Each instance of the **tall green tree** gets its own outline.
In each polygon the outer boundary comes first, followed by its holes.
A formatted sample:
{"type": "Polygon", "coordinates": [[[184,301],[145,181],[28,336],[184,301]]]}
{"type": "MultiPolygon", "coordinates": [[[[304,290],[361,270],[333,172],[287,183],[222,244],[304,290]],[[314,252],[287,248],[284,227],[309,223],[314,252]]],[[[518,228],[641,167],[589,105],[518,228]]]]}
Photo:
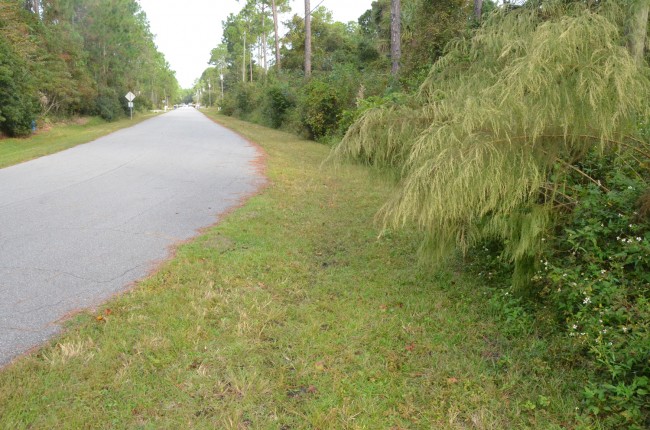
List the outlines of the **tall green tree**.
{"type": "MultiPolygon", "coordinates": [[[[357,59],[356,53],[357,39],[357,31],[356,26],[351,27],[345,24],[333,20],[332,13],[323,7],[314,10],[311,17],[312,36],[311,51],[311,71],[323,71],[332,70],[338,64],[356,63],[357,59]]],[[[306,67],[304,62],[306,57],[305,53],[306,41],[305,21],[303,17],[295,15],[286,23],[288,30],[283,39],[282,57],[285,69],[296,71],[300,70],[304,71],[306,67]]]]}

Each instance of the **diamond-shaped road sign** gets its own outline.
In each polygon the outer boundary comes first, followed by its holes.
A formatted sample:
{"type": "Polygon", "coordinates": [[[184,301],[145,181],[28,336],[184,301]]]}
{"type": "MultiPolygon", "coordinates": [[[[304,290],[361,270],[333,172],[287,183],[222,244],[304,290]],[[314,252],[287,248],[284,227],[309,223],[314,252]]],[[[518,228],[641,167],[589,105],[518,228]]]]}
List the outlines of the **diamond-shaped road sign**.
{"type": "Polygon", "coordinates": [[[130,102],[132,102],[136,96],[131,92],[129,91],[125,96],[126,99],[130,102]]]}

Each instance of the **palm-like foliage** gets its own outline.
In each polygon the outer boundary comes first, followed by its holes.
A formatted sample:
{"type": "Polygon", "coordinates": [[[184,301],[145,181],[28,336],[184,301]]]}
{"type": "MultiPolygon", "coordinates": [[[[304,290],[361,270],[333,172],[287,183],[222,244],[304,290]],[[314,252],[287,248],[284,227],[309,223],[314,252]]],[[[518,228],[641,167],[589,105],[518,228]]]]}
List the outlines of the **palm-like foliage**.
{"type": "Polygon", "coordinates": [[[361,160],[373,165],[399,168],[402,178],[396,194],[380,212],[386,226],[399,226],[414,221],[424,234],[426,247],[438,256],[457,246],[463,250],[485,238],[497,238],[504,241],[508,255],[521,265],[533,259],[555,210],[573,202],[563,180],[565,172],[579,170],[576,164],[588,151],[614,151],[630,147],[642,152],[637,136],[638,118],[647,115],[650,84],[646,68],[637,64],[625,48],[625,40],[618,24],[621,11],[612,3],[602,2],[596,9],[577,4],[569,6],[545,2],[543,7],[526,7],[494,14],[472,37],[455,43],[444,57],[435,64],[419,92],[407,106],[391,106],[369,111],[349,131],[334,153],[336,157],[361,160]]]}

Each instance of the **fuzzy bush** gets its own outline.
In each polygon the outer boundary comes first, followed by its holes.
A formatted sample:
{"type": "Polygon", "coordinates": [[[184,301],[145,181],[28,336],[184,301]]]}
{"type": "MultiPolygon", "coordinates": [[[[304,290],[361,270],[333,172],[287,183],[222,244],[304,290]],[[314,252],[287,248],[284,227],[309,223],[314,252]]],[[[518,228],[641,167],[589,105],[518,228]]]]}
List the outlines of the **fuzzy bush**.
{"type": "Polygon", "coordinates": [[[542,9],[534,5],[493,14],[472,38],[456,42],[434,66],[418,93],[403,105],[389,105],[367,111],[349,130],[333,156],[396,169],[401,178],[397,191],[382,209],[380,217],[387,228],[398,228],[408,223],[417,224],[422,234],[422,247],[434,262],[458,249],[465,252],[475,244],[487,239],[499,239],[505,244],[507,256],[516,264],[516,281],[522,292],[527,288],[541,248],[541,236],[552,224],[554,211],[564,205],[562,192],[568,175],[591,147],[601,151],[635,145],[639,135],[635,117],[647,115],[650,87],[648,68],[638,64],[627,51],[617,17],[617,2],[603,2],[595,8],[579,3],[547,2],[542,9]]]}
{"type": "Polygon", "coordinates": [[[650,326],[650,198],[647,192],[650,157],[647,127],[639,127],[639,118],[649,117],[650,70],[631,56],[626,47],[625,12],[619,1],[581,2],[548,1],[493,14],[473,37],[450,45],[447,54],[435,64],[416,96],[394,103],[384,103],[362,113],[333,153],[334,158],[359,162],[393,172],[399,178],[394,195],[381,209],[379,219],[387,229],[414,224],[421,232],[422,250],[429,261],[437,263],[460,252],[468,255],[488,243],[499,256],[477,265],[480,271],[503,283],[510,298],[502,308],[516,321],[526,308],[535,309],[535,320],[556,335],[565,335],[561,357],[588,369],[590,380],[584,387],[584,403],[579,410],[588,428],[649,428],[650,326]]]}

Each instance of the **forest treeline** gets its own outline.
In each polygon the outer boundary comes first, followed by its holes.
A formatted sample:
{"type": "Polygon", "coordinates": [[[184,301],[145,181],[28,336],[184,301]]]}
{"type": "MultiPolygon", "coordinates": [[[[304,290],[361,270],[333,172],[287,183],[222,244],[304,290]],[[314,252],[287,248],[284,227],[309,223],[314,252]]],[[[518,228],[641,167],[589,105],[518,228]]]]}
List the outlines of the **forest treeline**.
{"type": "Polygon", "coordinates": [[[536,336],[545,347],[547,363],[586,369],[587,380],[566,382],[583,390],[583,402],[575,412],[583,428],[650,429],[650,69],[648,65],[648,0],[540,0],[493,2],[477,0],[378,0],[354,23],[336,23],[322,6],[310,12],[310,2],[284,22],[287,31],[277,34],[277,12],[288,13],[288,2],[279,0],[246,0],[241,11],[225,20],[223,42],[212,51],[212,65],[196,84],[203,103],[217,101],[225,113],[334,144],[332,160],[367,164],[395,180],[395,192],[377,215],[385,231],[405,227],[418,229],[424,263],[453,263],[474,274],[503,319],[505,331],[515,336],[536,336]],[[223,99],[218,87],[223,76],[223,99]]]}
{"type": "MultiPolygon", "coordinates": [[[[223,42],[213,49],[211,59],[213,66],[206,69],[193,92],[201,94],[202,105],[219,103],[226,114],[234,115],[266,125],[291,131],[321,141],[333,142],[339,139],[362,110],[383,100],[398,97],[400,93],[414,90],[424,80],[432,63],[441,56],[448,42],[476,26],[473,4],[465,0],[403,0],[401,6],[401,41],[402,51],[399,76],[391,76],[391,0],[376,1],[356,22],[343,23],[335,21],[330,11],[315,2],[310,21],[311,33],[310,79],[305,81],[305,29],[304,10],[291,15],[288,0],[251,0],[245,2],[240,12],[230,15],[223,23],[223,42]],[[223,100],[221,100],[220,76],[223,76],[223,100]]],[[[494,3],[487,1],[483,3],[483,14],[494,9],[494,3]]]]}
{"type": "Polygon", "coordinates": [[[2,0],[0,4],[0,131],[11,136],[28,135],[35,120],[46,117],[65,117],[71,115],[99,115],[108,121],[121,116],[127,111],[127,101],[123,96],[130,90],[138,96],[138,108],[161,107],[166,99],[173,99],[179,90],[175,75],[163,55],[157,49],[145,14],[135,0],[2,0]]]}

